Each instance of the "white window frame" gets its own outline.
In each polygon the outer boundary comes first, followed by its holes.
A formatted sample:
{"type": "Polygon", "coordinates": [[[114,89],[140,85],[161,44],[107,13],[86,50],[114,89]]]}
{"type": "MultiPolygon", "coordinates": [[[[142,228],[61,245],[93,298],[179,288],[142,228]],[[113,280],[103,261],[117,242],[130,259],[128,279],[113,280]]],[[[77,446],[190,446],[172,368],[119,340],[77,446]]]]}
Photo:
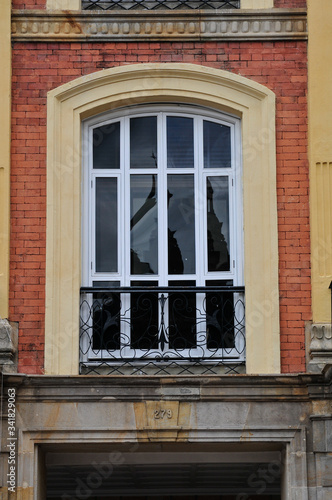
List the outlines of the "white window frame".
{"type": "MultiPolygon", "coordinates": [[[[168,281],[195,281],[197,286],[205,286],[206,280],[233,280],[233,286],[243,286],[243,229],[242,172],[241,143],[241,120],[228,114],[216,112],[202,107],[177,104],[175,105],[148,105],[124,108],[88,119],[83,124],[83,176],[82,197],[83,201],[82,220],[82,286],[91,286],[98,281],[107,281],[120,282],[120,286],[130,286],[132,281],[157,281],[156,286],[168,286],[168,281]],[[196,249],[200,248],[196,253],[196,274],[168,275],[167,270],[166,245],[161,244],[163,236],[166,244],[167,210],[162,210],[165,205],[167,180],[167,174],[193,174],[195,181],[194,194],[196,208],[202,203],[199,189],[203,187],[203,212],[196,219],[195,233],[196,249]],[[158,172],[158,197],[163,196],[164,200],[158,201],[158,247],[159,251],[158,274],[130,275],[130,251],[122,252],[121,248],[130,249],[129,205],[130,201],[130,175],[152,174],[158,172]],[[95,271],[94,234],[96,177],[112,177],[118,180],[118,271],[113,273],[100,273],[95,271]],[[207,214],[206,191],[206,180],[208,176],[220,177],[227,176],[229,184],[230,271],[208,272],[206,226],[207,214]],[[129,169],[129,149],[127,141],[129,137],[129,120],[134,117],[152,116],[157,116],[158,139],[158,169],[129,169]],[[167,169],[166,138],[166,116],[177,116],[194,118],[194,169],[188,168],[167,169]],[[231,127],[231,168],[204,168],[203,145],[203,123],[204,119],[231,127]],[[92,130],[120,120],[120,169],[93,169],[92,130]],[[204,268],[200,265],[203,254],[204,268]]],[[[226,362],[244,362],[244,338],[240,335],[237,341],[237,348],[222,354],[226,362]]],[[[95,352],[90,346],[83,362],[88,363],[108,358],[106,350],[95,352]]],[[[126,310],[130,307],[128,294],[122,294],[122,309],[126,310]]],[[[132,356],[134,351],[126,347],[121,354],[121,359],[132,356]]],[[[197,310],[203,305],[204,294],[196,294],[197,310]]],[[[234,294],[234,304],[240,298],[240,294],[234,294]]],[[[190,349],[191,354],[195,354],[195,349],[190,349]]],[[[170,358],[172,353],[169,348],[170,358]]]]}

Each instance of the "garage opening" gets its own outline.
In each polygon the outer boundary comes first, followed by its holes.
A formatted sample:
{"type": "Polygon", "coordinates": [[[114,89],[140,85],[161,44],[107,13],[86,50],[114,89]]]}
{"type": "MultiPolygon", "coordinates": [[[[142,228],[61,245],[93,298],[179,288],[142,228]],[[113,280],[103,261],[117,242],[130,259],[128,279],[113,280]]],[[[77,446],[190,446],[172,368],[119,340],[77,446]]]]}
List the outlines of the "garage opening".
{"type": "Polygon", "coordinates": [[[177,447],[158,444],[153,445],[135,445],[125,448],[112,448],[106,451],[92,451],[91,445],[74,451],[51,449],[45,450],[46,480],[46,500],[74,500],[78,499],[101,500],[202,500],[281,500],[282,480],[282,450],[270,449],[250,450],[247,445],[228,446],[212,444],[198,447],[186,446],[177,447]]]}

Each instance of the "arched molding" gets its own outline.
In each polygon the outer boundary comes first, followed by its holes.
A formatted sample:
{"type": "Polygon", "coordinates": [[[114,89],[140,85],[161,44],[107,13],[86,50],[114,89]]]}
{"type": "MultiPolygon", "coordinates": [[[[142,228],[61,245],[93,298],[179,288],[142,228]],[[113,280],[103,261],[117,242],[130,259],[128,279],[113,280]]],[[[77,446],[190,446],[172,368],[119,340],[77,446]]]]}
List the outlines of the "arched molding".
{"type": "Polygon", "coordinates": [[[79,357],[79,298],[81,279],[81,179],[82,166],[81,124],[84,119],[112,109],[144,103],[185,103],[202,106],[239,116],[242,124],[243,195],[244,209],[244,258],[246,301],[247,373],[280,373],[277,219],[276,196],[275,119],[275,98],[273,92],[258,83],[225,71],[190,64],[156,63],[123,66],[105,70],[82,77],[53,90],[48,94],[47,215],[47,268],[46,293],[45,371],[49,374],[73,375],[78,373],[79,357]]]}

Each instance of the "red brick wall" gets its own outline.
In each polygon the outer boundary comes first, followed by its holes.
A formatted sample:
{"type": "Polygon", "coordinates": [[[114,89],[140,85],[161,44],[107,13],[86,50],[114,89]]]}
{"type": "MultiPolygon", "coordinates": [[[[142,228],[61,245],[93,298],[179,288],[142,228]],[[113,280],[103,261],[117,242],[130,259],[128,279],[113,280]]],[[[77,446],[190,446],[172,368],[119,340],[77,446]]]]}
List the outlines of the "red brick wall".
{"type": "Polygon", "coordinates": [[[12,0],[12,8],[15,9],[45,9],[46,7],[46,0],[12,0]]]}
{"type": "Polygon", "coordinates": [[[19,368],[21,372],[40,373],[43,369],[44,319],[46,197],[46,92],[77,77],[108,67],[118,66],[124,63],[155,62],[191,62],[238,73],[265,85],[277,94],[277,183],[279,231],[281,350],[283,372],[305,371],[304,322],[311,319],[309,236],[308,171],[306,150],[307,122],[306,88],[306,42],[269,42],[236,43],[155,43],[59,44],[13,44],[13,95],[12,160],[11,239],[10,320],[19,322],[20,336],[19,368]]]}
{"type": "Polygon", "coordinates": [[[287,8],[306,8],[306,0],[274,0],[274,7],[287,8]]]}

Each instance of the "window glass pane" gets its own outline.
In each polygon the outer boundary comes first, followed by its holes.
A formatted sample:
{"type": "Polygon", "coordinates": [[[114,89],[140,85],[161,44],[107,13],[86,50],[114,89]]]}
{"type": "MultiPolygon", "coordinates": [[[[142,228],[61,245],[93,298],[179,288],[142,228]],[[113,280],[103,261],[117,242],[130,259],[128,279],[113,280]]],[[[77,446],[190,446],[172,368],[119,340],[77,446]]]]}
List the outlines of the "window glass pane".
{"type": "Polygon", "coordinates": [[[113,288],[120,287],[121,285],[120,281],[93,281],[93,285],[92,286],[96,288],[113,288]]]}
{"type": "MultiPolygon", "coordinates": [[[[134,292],[130,294],[131,306],[131,348],[143,350],[158,349],[158,292],[134,292]]],[[[132,281],[130,286],[139,287],[154,287],[158,286],[158,281],[132,281]]]]}
{"type": "Polygon", "coordinates": [[[230,127],[216,123],[204,120],[203,124],[204,146],[204,168],[231,168],[231,150],[230,127]]]}
{"type": "MultiPolygon", "coordinates": [[[[209,333],[207,340],[207,348],[213,350],[220,348],[227,349],[235,348],[234,315],[234,294],[231,292],[217,292],[210,292],[206,294],[207,329],[209,333]]],[[[220,280],[214,281],[206,281],[206,286],[233,286],[233,282],[230,280],[220,280]]]]}
{"type": "Polygon", "coordinates": [[[154,274],[158,273],[158,222],[157,199],[157,175],[131,175],[130,199],[131,257],[131,273],[136,275],[139,274],[154,274]]]}
{"type": "MultiPolygon", "coordinates": [[[[120,294],[112,291],[108,293],[93,293],[93,331],[92,346],[93,350],[98,350],[105,349],[109,351],[112,351],[120,349],[120,311],[121,305],[120,294]]],[[[93,286],[97,288],[116,288],[120,286],[120,282],[102,281],[94,281],[93,286]]]]}
{"type": "MultiPolygon", "coordinates": [[[[178,350],[187,349],[196,347],[196,292],[180,292],[169,292],[168,297],[169,323],[169,348],[178,350]]],[[[196,286],[196,281],[169,281],[169,286],[196,286]]]]}
{"type": "Polygon", "coordinates": [[[117,122],[93,129],[93,169],[116,169],[120,168],[120,122],[117,122]]]}
{"type": "Polygon", "coordinates": [[[209,176],[207,179],[207,235],[208,257],[208,271],[228,271],[230,268],[229,243],[229,206],[228,177],[215,177],[209,176]]]}
{"type": "Polygon", "coordinates": [[[95,242],[96,264],[96,272],[117,272],[118,268],[117,231],[118,231],[117,216],[117,178],[101,178],[96,178],[96,238],[95,242]]]}
{"type": "Polygon", "coordinates": [[[167,168],[194,168],[194,155],[193,132],[193,118],[168,116],[167,119],[167,168]]]}
{"type": "Polygon", "coordinates": [[[130,168],[157,168],[157,116],[150,116],[148,117],[144,117],[132,118],[130,121],[130,168]]]}
{"type": "Polygon", "coordinates": [[[190,274],[195,273],[195,214],[194,191],[194,175],[190,174],[170,174],[168,177],[168,189],[167,193],[168,205],[168,270],[169,274],[190,274]]]}

